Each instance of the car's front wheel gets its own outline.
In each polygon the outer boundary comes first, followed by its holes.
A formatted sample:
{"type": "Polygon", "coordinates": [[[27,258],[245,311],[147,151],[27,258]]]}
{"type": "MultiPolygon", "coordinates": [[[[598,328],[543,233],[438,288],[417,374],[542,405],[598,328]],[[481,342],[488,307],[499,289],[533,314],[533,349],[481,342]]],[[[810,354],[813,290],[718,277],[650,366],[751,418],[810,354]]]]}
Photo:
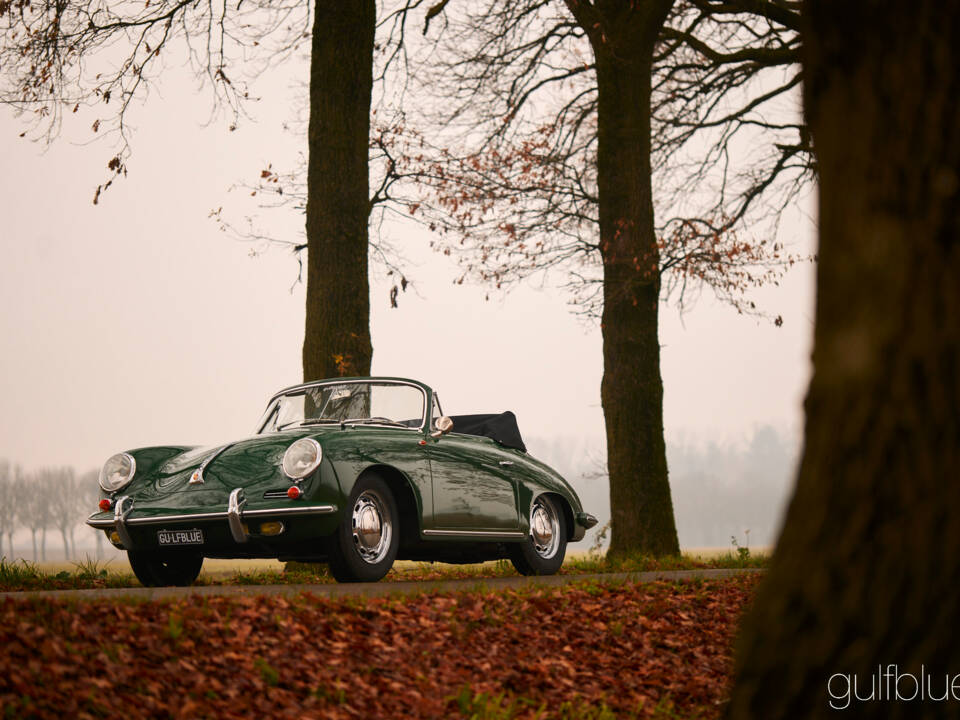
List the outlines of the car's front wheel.
{"type": "Polygon", "coordinates": [[[564,514],[556,501],[547,496],[541,495],[533,501],[530,514],[530,532],[525,541],[509,545],[510,559],[517,571],[523,575],[548,575],[555,574],[563,564],[567,542],[567,528],[564,514]]]}
{"type": "Polygon", "coordinates": [[[331,539],[329,563],[331,573],[338,582],[375,582],[383,578],[392,566],[399,548],[398,508],[390,488],[382,478],[374,475],[365,475],[357,481],[349,499],[345,516],[331,539]]]}
{"type": "Polygon", "coordinates": [[[128,559],[136,577],[145,587],[172,586],[189,586],[196,580],[202,567],[203,559],[202,555],[191,553],[162,553],[154,551],[143,551],[129,550],[128,559]]]}

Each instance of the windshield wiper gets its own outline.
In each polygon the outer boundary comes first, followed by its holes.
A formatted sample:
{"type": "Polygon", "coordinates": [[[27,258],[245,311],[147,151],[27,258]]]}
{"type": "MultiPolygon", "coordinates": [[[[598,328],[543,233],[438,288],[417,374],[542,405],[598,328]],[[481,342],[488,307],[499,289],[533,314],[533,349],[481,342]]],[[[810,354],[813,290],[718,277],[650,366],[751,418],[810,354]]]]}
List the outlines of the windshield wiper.
{"type": "Polygon", "coordinates": [[[355,424],[372,424],[387,425],[401,427],[408,427],[402,423],[385,418],[375,417],[373,418],[357,418],[347,419],[340,421],[340,425],[355,424]]]}
{"type": "Polygon", "coordinates": [[[308,418],[300,422],[300,425],[328,424],[338,424],[342,421],[328,418],[308,418]]]}

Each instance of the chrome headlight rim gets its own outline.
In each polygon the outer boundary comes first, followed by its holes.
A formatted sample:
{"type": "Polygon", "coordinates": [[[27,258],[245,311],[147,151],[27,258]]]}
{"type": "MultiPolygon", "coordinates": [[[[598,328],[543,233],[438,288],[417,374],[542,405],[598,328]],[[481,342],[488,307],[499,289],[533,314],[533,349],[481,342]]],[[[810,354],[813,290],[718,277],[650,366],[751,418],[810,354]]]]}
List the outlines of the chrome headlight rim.
{"type": "MultiPolygon", "coordinates": [[[[104,492],[110,493],[114,493],[129,485],[136,473],[136,460],[130,453],[122,452],[110,456],[101,468],[99,479],[99,485],[104,492]],[[107,467],[118,458],[126,461],[129,465],[129,472],[122,481],[112,486],[105,485],[107,467]]],[[[111,471],[110,475],[115,474],[111,471]]]]}
{"type": "Polygon", "coordinates": [[[323,454],[322,447],[319,442],[312,438],[300,438],[292,443],[285,452],[281,464],[282,470],[286,476],[296,482],[300,482],[314,472],[319,466],[322,460],[323,454]],[[292,453],[298,448],[304,448],[304,446],[310,447],[314,454],[314,459],[306,466],[297,470],[291,469],[292,463],[290,459],[292,453]]]}

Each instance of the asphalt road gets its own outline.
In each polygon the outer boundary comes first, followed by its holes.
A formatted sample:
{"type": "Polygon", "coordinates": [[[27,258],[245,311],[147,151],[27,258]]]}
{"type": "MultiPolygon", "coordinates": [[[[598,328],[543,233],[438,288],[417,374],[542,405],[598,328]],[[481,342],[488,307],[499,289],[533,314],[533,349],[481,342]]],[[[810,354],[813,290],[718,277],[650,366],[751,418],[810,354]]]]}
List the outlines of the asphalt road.
{"type": "Polygon", "coordinates": [[[492,590],[531,587],[555,587],[577,582],[617,583],[624,582],[650,582],[658,580],[678,580],[723,578],[763,570],[747,568],[743,569],[715,569],[543,576],[539,577],[503,577],[476,579],[338,584],[227,585],[183,587],[133,588],[8,592],[0,593],[0,599],[34,599],[53,598],[83,600],[101,600],[115,598],[131,598],[145,601],[194,595],[203,596],[254,596],[269,595],[292,596],[305,592],[328,597],[360,596],[369,597],[389,595],[463,591],[481,589],[492,590]]]}

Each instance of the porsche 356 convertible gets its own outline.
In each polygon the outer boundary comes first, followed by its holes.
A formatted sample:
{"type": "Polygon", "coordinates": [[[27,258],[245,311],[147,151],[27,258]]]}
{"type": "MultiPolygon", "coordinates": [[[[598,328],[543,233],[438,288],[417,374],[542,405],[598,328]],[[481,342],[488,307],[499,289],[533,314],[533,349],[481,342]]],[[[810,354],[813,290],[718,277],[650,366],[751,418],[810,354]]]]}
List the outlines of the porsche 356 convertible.
{"type": "Polygon", "coordinates": [[[522,574],[553,574],[562,565],[567,543],[580,540],[597,519],[584,512],[576,493],[559,474],[527,453],[513,413],[445,417],[436,392],[419,382],[395,377],[325,379],[284,389],[271,399],[252,437],[218,447],[155,446],[123,452],[108,458],[100,474],[100,508],[86,523],[103,532],[116,547],[126,550],[134,573],[143,585],[190,585],[199,574],[204,558],[270,558],[327,563],[337,581],[378,581],[397,559],[469,563],[508,557],[522,574]]]}

